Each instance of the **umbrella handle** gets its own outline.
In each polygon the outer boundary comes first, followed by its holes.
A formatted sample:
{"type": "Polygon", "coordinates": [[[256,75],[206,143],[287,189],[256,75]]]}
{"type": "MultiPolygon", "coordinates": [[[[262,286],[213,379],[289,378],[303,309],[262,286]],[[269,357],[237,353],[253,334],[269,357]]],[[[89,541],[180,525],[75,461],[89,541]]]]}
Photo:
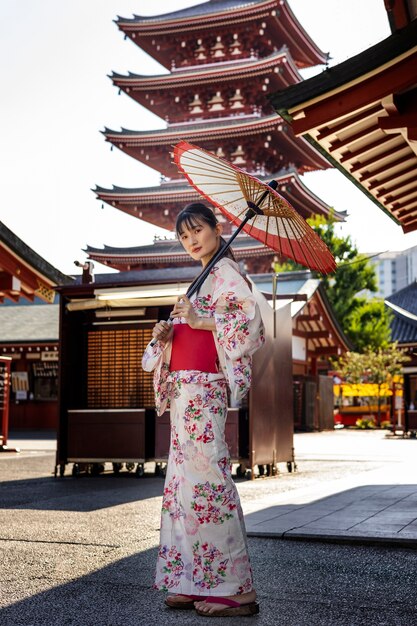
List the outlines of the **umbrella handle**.
{"type": "MultiPolygon", "coordinates": [[[[247,222],[255,216],[255,214],[263,214],[263,212],[259,205],[261,204],[268,194],[268,190],[265,190],[257,204],[247,200],[248,208],[245,217],[231,237],[228,240],[217,252],[212,258],[202,272],[193,282],[187,290],[186,295],[189,298],[198,291],[217,262],[223,257],[234,240],[241,231],[247,222]]],[[[278,185],[277,181],[273,180],[268,183],[268,186],[275,190],[278,185]]],[[[157,340],[153,339],[150,343],[150,346],[154,346],[157,340]]],[[[173,319],[170,317],[168,323],[173,319]]]]}

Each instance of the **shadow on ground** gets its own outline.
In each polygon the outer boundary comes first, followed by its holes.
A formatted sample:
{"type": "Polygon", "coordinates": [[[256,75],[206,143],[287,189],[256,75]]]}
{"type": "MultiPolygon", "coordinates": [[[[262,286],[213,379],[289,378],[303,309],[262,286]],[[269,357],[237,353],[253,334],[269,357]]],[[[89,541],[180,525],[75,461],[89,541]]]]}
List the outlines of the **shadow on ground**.
{"type": "MultiPolygon", "coordinates": [[[[414,553],[377,548],[334,546],[260,539],[251,539],[249,543],[261,609],[260,616],[245,619],[244,624],[262,626],[368,626],[409,626],[414,623],[416,605],[412,572],[416,562],[414,553]]],[[[59,559],[55,556],[55,571],[30,575],[24,590],[25,598],[12,603],[1,611],[0,620],[2,626],[151,626],[205,624],[207,619],[199,617],[192,611],[180,612],[163,608],[163,595],[151,589],[157,549],[149,549],[114,562],[91,573],[59,584],[59,559]]],[[[53,547],[42,547],[40,558],[49,561],[53,547]]],[[[77,562],[86,552],[73,552],[75,576],[77,562]]],[[[222,618],[222,626],[236,624],[236,618],[222,618]]],[[[67,559],[69,547],[61,548],[60,559],[67,559]]]]}
{"type": "Polygon", "coordinates": [[[162,495],[164,482],[163,478],[150,475],[138,479],[133,475],[125,475],[115,476],[110,473],[97,476],[87,476],[78,478],[66,477],[62,478],[44,477],[29,479],[6,481],[0,483],[0,509],[18,509],[53,510],[86,512],[120,505],[162,495]]]}

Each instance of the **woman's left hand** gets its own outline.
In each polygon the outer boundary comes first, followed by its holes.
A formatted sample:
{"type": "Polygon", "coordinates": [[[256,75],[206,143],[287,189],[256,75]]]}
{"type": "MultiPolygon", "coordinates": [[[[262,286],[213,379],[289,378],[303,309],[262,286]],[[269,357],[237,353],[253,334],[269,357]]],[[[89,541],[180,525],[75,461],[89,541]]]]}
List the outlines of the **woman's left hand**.
{"type": "Polygon", "coordinates": [[[199,327],[199,323],[200,319],[195,312],[191,302],[186,295],[179,297],[177,302],[174,306],[174,310],[170,313],[172,318],[184,318],[190,327],[195,329],[199,327]]]}

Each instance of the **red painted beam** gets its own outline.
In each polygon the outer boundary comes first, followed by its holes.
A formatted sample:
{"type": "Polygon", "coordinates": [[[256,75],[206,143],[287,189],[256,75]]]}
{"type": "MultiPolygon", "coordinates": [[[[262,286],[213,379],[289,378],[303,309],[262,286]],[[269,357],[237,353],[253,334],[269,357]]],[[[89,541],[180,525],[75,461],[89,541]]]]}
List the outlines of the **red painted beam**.
{"type": "Polygon", "coordinates": [[[324,138],[325,139],[341,130],[345,131],[352,127],[357,125],[357,123],[366,121],[367,119],[374,118],[376,114],[381,113],[383,109],[380,104],[371,107],[338,123],[333,125],[331,128],[326,126],[327,127],[322,128],[317,136],[317,141],[321,142],[324,138]]]}
{"type": "Polygon", "coordinates": [[[415,69],[417,62],[417,50],[382,71],[376,70],[374,74],[363,80],[350,86],[346,86],[333,95],[325,96],[319,101],[311,105],[300,106],[289,111],[293,116],[302,111],[304,116],[293,121],[293,128],[296,135],[307,133],[324,125],[328,126],[331,121],[339,119],[368,105],[376,100],[381,100],[389,95],[404,91],[415,83],[415,69]]]}
{"type": "Polygon", "coordinates": [[[357,141],[361,140],[375,132],[379,130],[378,126],[376,124],[358,132],[353,135],[348,136],[343,140],[338,139],[330,144],[329,149],[330,153],[353,143],[357,141]]]}
{"type": "Polygon", "coordinates": [[[405,220],[412,215],[417,212],[417,206],[415,206],[407,209],[398,210],[398,215],[395,216],[400,220],[403,221],[405,220]]]}
{"type": "Polygon", "coordinates": [[[315,355],[337,354],[337,355],[341,354],[341,348],[338,346],[322,346],[318,347],[315,347],[315,349],[311,350],[309,348],[308,352],[315,355]]]}
{"type": "Polygon", "coordinates": [[[7,291],[11,291],[20,292],[21,284],[20,280],[8,272],[0,272],[0,291],[4,292],[7,291]]]}
{"type": "MultiPolygon", "coordinates": [[[[394,189],[386,190],[381,190],[375,194],[378,199],[384,198],[384,203],[391,203],[396,202],[404,198],[417,192],[417,183],[401,193],[396,195],[391,195],[394,189]]],[[[408,182],[403,185],[404,186],[411,183],[408,182]]]]}
{"type": "Polygon", "coordinates": [[[382,117],[378,118],[378,123],[380,128],[385,131],[390,132],[388,131],[401,132],[402,129],[417,128],[417,113],[410,113],[406,114],[392,114],[387,117],[382,117]]]}
{"type": "Polygon", "coordinates": [[[303,337],[309,340],[316,339],[330,339],[332,335],[330,331],[326,330],[306,330],[302,331],[298,330],[293,330],[293,334],[297,336],[303,337]]]}
{"type": "Polygon", "coordinates": [[[384,0],[385,7],[389,18],[392,30],[398,30],[404,27],[410,23],[410,18],[407,4],[406,0],[384,0]]]}
{"type": "Polygon", "coordinates": [[[410,232],[415,232],[413,231],[417,230],[417,216],[415,220],[415,221],[408,225],[402,225],[403,232],[406,234],[410,232]]]}
{"type": "Polygon", "coordinates": [[[404,144],[402,145],[396,146],[393,148],[377,155],[365,161],[359,162],[352,166],[349,171],[352,173],[368,168],[368,167],[376,164],[381,161],[383,161],[387,158],[392,156],[403,150],[408,149],[408,144],[404,144]]]}
{"type": "Polygon", "coordinates": [[[395,212],[404,210],[402,209],[406,209],[409,207],[417,204],[417,198],[415,195],[413,198],[412,196],[409,200],[402,202],[404,203],[393,203],[393,206],[392,211],[395,212]]]}
{"type": "MultiPolygon", "coordinates": [[[[404,176],[409,173],[415,174],[417,170],[417,163],[413,163],[405,169],[401,171],[382,179],[379,179],[368,186],[368,189],[371,191],[377,188],[390,182],[398,180],[398,178],[404,176]]],[[[397,188],[394,184],[393,189],[397,188]]]]}
{"type": "MultiPolygon", "coordinates": [[[[359,181],[362,183],[383,173],[404,165],[408,163],[412,156],[414,163],[414,169],[416,166],[414,154],[410,154],[410,158],[406,159],[403,157],[389,163],[387,163],[373,171],[365,173],[359,177],[359,181]]],[[[396,173],[397,178],[400,174],[401,170],[396,173]]]]}

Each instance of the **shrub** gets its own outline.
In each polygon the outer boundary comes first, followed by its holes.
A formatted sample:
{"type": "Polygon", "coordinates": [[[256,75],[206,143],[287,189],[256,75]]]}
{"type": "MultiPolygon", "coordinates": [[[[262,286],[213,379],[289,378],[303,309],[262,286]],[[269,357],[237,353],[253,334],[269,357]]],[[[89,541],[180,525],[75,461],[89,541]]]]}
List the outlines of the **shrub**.
{"type": "Polygon", "coordinates": [[[376,423],[374,415],[369,417],[367,417],[359,418],[356,422],[356,428],[363,429],[375,429],[376,427],[376,423]]]}

